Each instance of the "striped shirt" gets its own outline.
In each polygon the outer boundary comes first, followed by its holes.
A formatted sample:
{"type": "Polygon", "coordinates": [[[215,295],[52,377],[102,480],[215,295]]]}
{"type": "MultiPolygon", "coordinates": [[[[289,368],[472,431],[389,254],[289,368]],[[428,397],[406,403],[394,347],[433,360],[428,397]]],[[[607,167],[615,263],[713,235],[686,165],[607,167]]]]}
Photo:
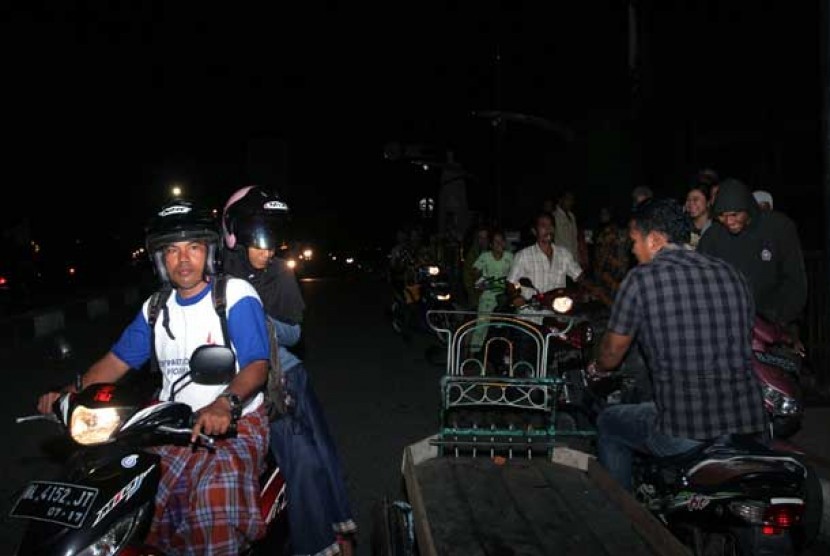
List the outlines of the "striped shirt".
{"type": "Polygon", "coordinates": [[[691,250],[669,247],[661,250],[650,263],[633,267],[620,286],[607,329],[626,336],[635,336],[644,349],[651,371],[658,414],[657,429],[672,436],[704,440],[727,434],[756,433],[765,430],[765,420],[761,389],[752,369],[750,337],[755,308],[749,287],[742,275],[724,261],[691,250]]]}

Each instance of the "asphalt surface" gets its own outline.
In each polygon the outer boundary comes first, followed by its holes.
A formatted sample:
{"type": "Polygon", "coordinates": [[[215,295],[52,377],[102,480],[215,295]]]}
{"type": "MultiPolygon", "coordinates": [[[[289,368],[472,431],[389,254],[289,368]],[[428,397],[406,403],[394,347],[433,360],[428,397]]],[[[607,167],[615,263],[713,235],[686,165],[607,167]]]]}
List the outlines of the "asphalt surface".
{"type": "MultiPolygon", "coordinates": [[[[439,414],[439,378],[444,370],[427,362],[425,351],[430,342],[425,336],[416,336],[407,344],[392,331],[386,316],[387,291],[383,282],[355,275],[346,279],[303,280],[302,285],[308,306],[302,352],[314,387],[325,409],[343,460],[353,507],[360,529],[358,555],[370,555],[371,508],[384,496],[401,496],[400,465],[404,447],[436,432],[439,414]]],[[[138,306],[70,326],[57,336],[31,342],[16,348],[0,348],[4,382],[2,392],[5,399],[0,408],[0,437],[6,439],[6,447],[0,451],[0,539],[0,556],[10,553],[22,531],[21,522],[5,517],[21,488],[30,480],[44,477],[57,469],[58,461],[54,456],[54,425],[43,422],[15,424],[14,417],[34,413],[36,396],[50,387],[67,383],[73,376],[105,352],[137,310],[138,306]],[[60,358],[60,346],[71,346],[72,357],[60,358]]],[[[806,428],[795,440],[830,462],[830,409],[809,409],[806,428]]],[[[826,547],[811,554],[827,554],[826,547]]]]}

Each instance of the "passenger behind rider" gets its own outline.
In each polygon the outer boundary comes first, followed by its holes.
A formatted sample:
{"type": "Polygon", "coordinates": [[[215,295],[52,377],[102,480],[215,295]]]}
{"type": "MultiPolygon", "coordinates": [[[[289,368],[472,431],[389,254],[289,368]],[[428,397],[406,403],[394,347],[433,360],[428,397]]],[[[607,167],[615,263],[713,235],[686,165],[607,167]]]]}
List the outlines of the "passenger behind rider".
{"type": "Polygon", "coordinates": [[[268,316],[273,321],[278,340],[279,356],[288,403],[288,411],[270,424],[271,449],[285,477],[288,503],[289,536],[292,554],[351,554],[357,527],[352,515],[341,462],[325,416],[302,361],[289,348],[299,343],[305,305],[296,276],[281,258],[274,256],[284,236],[290,209],[276,194],[259,186],[249,186],[237,190],[227,201],[223,214],[223,225],[225,245],[224,270],[231,275],[246,279],[256,288],[268,316]]]}
{"type": "Polygon", "coordinates": [[[718,196],[714,203],[713,212],[718,222],[709,229],[698,244],[699,251],[722,259],[740,271],[749,282],[758,314],[770,321],[786,328],[797,338],[797,325],[807,301],[807,279],[803,254],[795,223],[788,217],[779,211],[761,211],[748,187],[737,179],[727,179],[722,182],[718,196]]]}
{"type": "MultiPolygon", "coordinates": [[[[147,541],[167,554],[191,554],[238,555],[266,532],[259,506],[259,476],[267,453],[268,421],[260,391],[266,380],[269,353],[266,322],[259,297],[253,287],[243,280],[229,279],[226,285],[228,339],[223,337],[222,324],[213,306],[211,281],[216,269],[220,238],[214,217],[187,200],[169,202],[150,222],[145,243],[160,282],[173,289],[154,328],[155,346],[148,322],[149,298],[109,351],[81,376],[79,386],[117,381],[133,369],[142,369],[155,352],[162,381],[160,400],[169,400],[172,383],[188,370],[185,363],[196,348],[203,344],[226,343],[237,353],[237,375],[227,387],[187,384],[175,398],[191,406],[196,415],[191,441],[195,443],[199,434],[222,435],[236,422],[237,436],[217,441],[215,451],[172,445],[149,448],[161,456],[162,477],[157,491],[155,513],[147,541]]],[[[48,413],[60,393],[51,391],[38,398],[38,411],[48,413]]],[[[76,392],[74,384],[61,391],[76,392]]]]}
{"type": "Polygon", "coordinates": [[[724,261],[685,247],[691,231],[691,221],[678,202],[662,198],[643,205],[632,213],[629,230],[638,266],[629,271],[616,296],[607,330],[600,343],[597,360],[588,367],[589,376],[601,377],[616,369],[635,340],[641,344],[650,368],[654,390],[654,402],[609,406],[600,413],[598,420],[598,459],[621,485],[630,490],[632,482],[631,469],[633,452],[665,456],[687,452],[707,441],[733,434],[763,435],[766,425],[761,388],[752,369],[750,335],[754,314],[754,306],[748,284],[741,274],[724,261]]]}

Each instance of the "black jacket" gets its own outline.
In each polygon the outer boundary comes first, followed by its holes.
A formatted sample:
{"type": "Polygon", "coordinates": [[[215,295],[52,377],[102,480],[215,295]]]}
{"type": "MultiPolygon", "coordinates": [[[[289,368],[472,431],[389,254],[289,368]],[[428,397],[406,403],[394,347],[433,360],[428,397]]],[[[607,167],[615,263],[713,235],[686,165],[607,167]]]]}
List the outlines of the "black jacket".
{"type": "Polygon", "coordinates": [[[698,243],[697,250],[720,258],[731,264],[744,274],[752,287],[757,313],[776,323],[789,323],[799,318],[807,300],[807,280],[804,261],[797,230],[793,221],[785,215],[776,211],[764,212],[759,209],[748,187],[739,181],[730,179],[721,184],[714,206],[714,213],[747,211],[751,219],[740,233],[733,235],[716,220],[698,243]]]}
{"type": "Polygon", "coordinates": [[[305,305],[296,275],[288,268],[283,259],[275,257],[264,270],[256,270],[250,265],[245,247],[234,250],[225,249],[223,256],[223,269],[225,273],[248,281],[256,288],[267,314],[272,317],[282,322],[293,325],[302,323],[305,305]]]}

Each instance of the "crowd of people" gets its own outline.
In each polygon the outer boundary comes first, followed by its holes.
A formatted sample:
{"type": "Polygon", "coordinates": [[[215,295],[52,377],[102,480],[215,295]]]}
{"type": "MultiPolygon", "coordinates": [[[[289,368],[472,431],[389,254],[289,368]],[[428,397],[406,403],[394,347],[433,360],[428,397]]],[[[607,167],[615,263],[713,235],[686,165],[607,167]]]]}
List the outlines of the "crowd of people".
{"type": "MultiPolygon", "coordinates": [[[[515,268],[524,267],[525,275],[529,271],[528,258],[534,250],[521,252],[536,245],[544,251],[534,272],[543,288],[566,285],[566,276],[576,282],[579,276],[594,289],[595,295],[609,305],[626,275],[636,264],[628,231],[631,213],[656,197],[648,186],[638,186],[631,191],[631,206],[616,212],[609,206],[601,206],[589,229],[575,214],[576,195],[571,191],[564,191],[556,198],[545,198],[536,215],[529,215],[527,229],[513,234],[482,217],[464,235],[454,228],[427,233],[423,227],[415,225],[398,231],[397,242],[388,257],[390,282],[396,291],[414,288],[412,269],[420,264],[437,264],[447,270],[463,309],[491,311],[492,299],[480,304],[483,288],[492,293],[494,281],[506,279],[510,270],[504,262],[491,269],[495,240],[505,245],[497,248],[515,268]],[[540,216],[548,216],[549,227],[540,228],[540,216]],[[551,268],[540,271],[544,258],[551,268]]],[[[721,180],[715,170],[703,169],[695,174],[685,189],[685,198],[678,198],[683,214],[691,220],[691,231],[682,246],[724,259],[735,266],[749,279],[758,313],[769,320],[787,327],[796,335],[806,299],[806,273],[798,234],[792,219],[773,208],[773,196],[766,190],[750,190],[742,181],[732,178],[721,180]]],[[[511,279],[501,283],[507,289],[511,279]]]]}
{"type": "MultiPolygon", "coordinates": [[[[807,300],[807,281],[804,259],[796,226],[792,219],[775,209],[769,191],[753,190],[736,178],[719,179],[718,173],[708,168],[698,172],[686,187],[685,198],[657,197],[652,189],[641,185],[632,190],[626,225],[616,222],[609,206],[600,209],[597,227],[588,235],[574,213],[575,195],[569,191],[542,203],[542,209],[531,219],[531,244],[505,248],[505,233],[494,227],[477,226],[465,248],[435,256],[426,246],[440,244],[440,237],[422,245],[416,237],[403,235],[390,257],[390,266],[403,268],[420,260],[459,266],[463,278],[460,289],[467,308],[484,314],[495,310],[491,285],[503,279],[503,291],[519,306],[534,293],[518,282],[527,276],[540,292],[572,284],[583,284],[590,294],[610,307],[610,317],[588,373],[597,380],[615,371],[632,351],[639,352],[648,366],[651,400],[609,407],[598,418],[598,458],[621,484],[630,488],[632,451],[664,455],[686,452],[703,443],[742,434],[764,443],[767,432],[761,388],[752,370],[750,332],[757,317],[788,330],[796,349],[803,350],[798,329],[807,300]],[[410,258],[395,258],[411,251],[420,255],[410,258]]],[[[481,334],[474,339],[474,349],[481,347],[481,334]]]]}

